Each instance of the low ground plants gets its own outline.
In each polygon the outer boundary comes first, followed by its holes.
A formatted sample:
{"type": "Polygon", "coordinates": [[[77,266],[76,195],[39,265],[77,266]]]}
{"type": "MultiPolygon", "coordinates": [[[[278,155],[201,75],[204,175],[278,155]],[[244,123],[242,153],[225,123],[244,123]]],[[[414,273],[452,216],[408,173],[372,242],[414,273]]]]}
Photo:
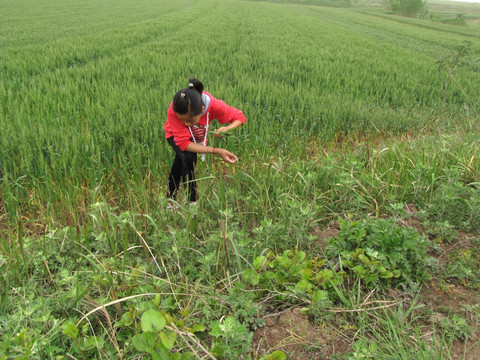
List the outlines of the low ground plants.
{"type": "Polygon", "coordinates": [[[473,240],[473,244],[461,249],[455,249],[450,252],[449,253],[446,258],[446,263],[443,268],[442,271],[441,279],[448,283],[455,283],[459,282],[468,287],[478,289],[480,286],[478,279],[478,270],[480,263],[480,258],[478,255],[478,249],[479,247],[478,240],[473,240]]]}
{"type": "Polygon", "coordinates": [[[326,249],[326,256],[311,258],[304,252],[297,249],[287,250],[280,254],[270,251],[265,255],[258,256],[253,263],[253,268],[245,270],[242,274],[242,280],[250,291],[254,290],[259,297],[270,297],[272,303],[285,305],[289,303],[316,306],[319,302],[323,305],[339,302],[352,307],[352,302],[346,299],[344,292],[349,292],[360,284],[368,288],[407,287],[425,282],[430,277],[427,267],[430,259],[427,253],[429,242],[415,230],[402,227],[391,221],[383,220],[364,220],[362,221],[340,221],[340,230],[337,238],[331,238],[326,249]]]}
{"type": "Polygon", "coordinates": [[[400,226],[390,220],[362,220],[360,221],[340,221],[340,230],[337,238],[330,239],[327,249],[327,253],[334,258],[339,258],[341,268],[348,269],[364,279],[367,286],[380,285],[382,280],[386,281],[385,286],[405,286],[411,283],[420,283],[428,279],[428,272],[426,268],[430,259],[427,253],[429,241],[419,234],[416,229],[412,229],[400,226]]]}

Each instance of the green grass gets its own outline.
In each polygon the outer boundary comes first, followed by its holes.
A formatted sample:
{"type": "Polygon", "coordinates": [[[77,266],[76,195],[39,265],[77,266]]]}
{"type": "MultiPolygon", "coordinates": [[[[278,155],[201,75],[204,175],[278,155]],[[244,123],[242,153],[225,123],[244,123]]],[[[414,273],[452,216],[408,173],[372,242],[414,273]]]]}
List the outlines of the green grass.
{"type": "MultiPolygon", "coordinates": [[[[81,1],[1,1],[0,74],[0,265],[3,286],[0,290],[0,358],[50,358],[67,354],[80,358],[135,358],[149,352],[138,343],[149,339],[141,324],[143,314],[167,319],[163,337],[176,338],[174,350],[235,358],[247,357],[244,345],[250,343],[252,330],[262,325],[262,313],[279,305],[307,306],[311,296],[292,291],[292,283],[279,284],[260,299],[242,283],[242,273],[250,273],[258,256],[298,248],[334,267],[336,262],[319,251],[315,233],[337,219],[404,217],[403,204],[417,205],[423,222],[435,229],[475,233],[480,226],[478,192],[480,177],[478,140],[480,77],[480,36],[474,24],[462,27],[394,16],[378,9],[358,6],[344,9],[250,1],[81,1]],[[200,197],[197,210],[179,200],[180,212],[168,212],[164,195],[172,154],[164,139],[163,125],[167,108],[175,91],[185,86],[190,75],[201,79],[211,94],[244,111],[248,121],[235,135],[212,143],[231,150],[241,159],[234,167],[209,159],[197,166],[200,197]],[[111,304],[87,317],[82,316],[103,304],[111,304]]],[[[477,258],[460,252],[450,255],[451,263],[431,272],[445,282],[458,278],[475,289],[477,258]]],[[[405,333],[420,325],[405,329],[386,313],[376,315],[382,320],[361,330],[364,341],[373,334],[383,353],[395,348],[410,356],[408,337],[394,345],[368,327],[405,333]]],[[[364,287],[350,288],[348,283],[330,301],[338,305],[338,300],[363,295],[364,287]]],[[[153,345],[159,350],[170,343],[157,333],[153,345]]],[[[426,354],[437,353],[422,342],[426,354]]],[[[415,284],[405,284],[407,291],[415,290],[415,284]]],[[[351,353],[362,351],[360,342],[351,353]]]]}

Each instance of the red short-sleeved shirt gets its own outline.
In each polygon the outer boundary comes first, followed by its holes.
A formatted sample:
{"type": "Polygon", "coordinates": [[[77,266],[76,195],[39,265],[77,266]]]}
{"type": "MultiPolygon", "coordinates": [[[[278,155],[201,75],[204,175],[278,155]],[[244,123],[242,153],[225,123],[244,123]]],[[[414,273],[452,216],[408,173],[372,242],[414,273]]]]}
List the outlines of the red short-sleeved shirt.
{"type": "Polygon", "coordinates": [[[204,91],[202,95],[206,108],[197,125],[194,127],[189,128],[180,121],[173,110],[173,102],[171,103],[167,112],[167,119],[164,126],[164,129],[166,133],[166,138],[174,137],[175,144],[183,151],[187,148],[191,141],[192,133],[195,138],[197,143],[202,143],[205,136],[205,128],[207,125],[207,117],[210,124],[215,119],[221,124],[230,123],[235,120],[238,120],[245,124],[246,119],[242,111],[228,105],[221,100],[215,98],[211,95],[204,91]]]}

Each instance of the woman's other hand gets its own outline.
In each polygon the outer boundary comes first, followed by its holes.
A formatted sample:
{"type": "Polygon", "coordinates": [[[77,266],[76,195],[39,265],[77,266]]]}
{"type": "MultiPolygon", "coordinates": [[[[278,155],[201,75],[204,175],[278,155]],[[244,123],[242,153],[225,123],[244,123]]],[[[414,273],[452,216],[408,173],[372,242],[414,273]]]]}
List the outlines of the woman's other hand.
{"type": "Polygon", "coordinates": [[[224,161],[232,164],[236,162],[238,159],[236,155],[224,149],[220,149],[216,148],[215,151],[215,153],[219,155],[224,161]]]}

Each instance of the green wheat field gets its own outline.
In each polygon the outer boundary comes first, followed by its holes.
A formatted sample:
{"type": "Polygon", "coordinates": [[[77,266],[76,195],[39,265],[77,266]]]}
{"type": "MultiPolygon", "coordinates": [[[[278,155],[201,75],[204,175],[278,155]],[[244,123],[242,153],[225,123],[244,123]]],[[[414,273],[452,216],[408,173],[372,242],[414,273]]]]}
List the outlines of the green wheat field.
{"type": "Polygon", "coordinates": [[[168,0],[0,0],[0,281],[0,360],[15,359],[376,359],[479,359],[480,347],[480,5],[448,2],[428,3],[429,14],[416,18],[396,17],[378,2],[353,2],[349,7],[324,7],[314,1],[168,0]],[[166,112],[175,92],[187,86],[189,76],[200,79],[209,93],[244,112],[247,124],[223,139],[210,138],[210,145],[231,150],[240,160],[232,166],[210,156],[196,167],[200,201],[193,208],[181,192],[174,211],[167,210],[167,178],[174,155],[164,138],[166,112]],[[443,23],[437,19],[462,13],[462,24],[443,23]]]}

